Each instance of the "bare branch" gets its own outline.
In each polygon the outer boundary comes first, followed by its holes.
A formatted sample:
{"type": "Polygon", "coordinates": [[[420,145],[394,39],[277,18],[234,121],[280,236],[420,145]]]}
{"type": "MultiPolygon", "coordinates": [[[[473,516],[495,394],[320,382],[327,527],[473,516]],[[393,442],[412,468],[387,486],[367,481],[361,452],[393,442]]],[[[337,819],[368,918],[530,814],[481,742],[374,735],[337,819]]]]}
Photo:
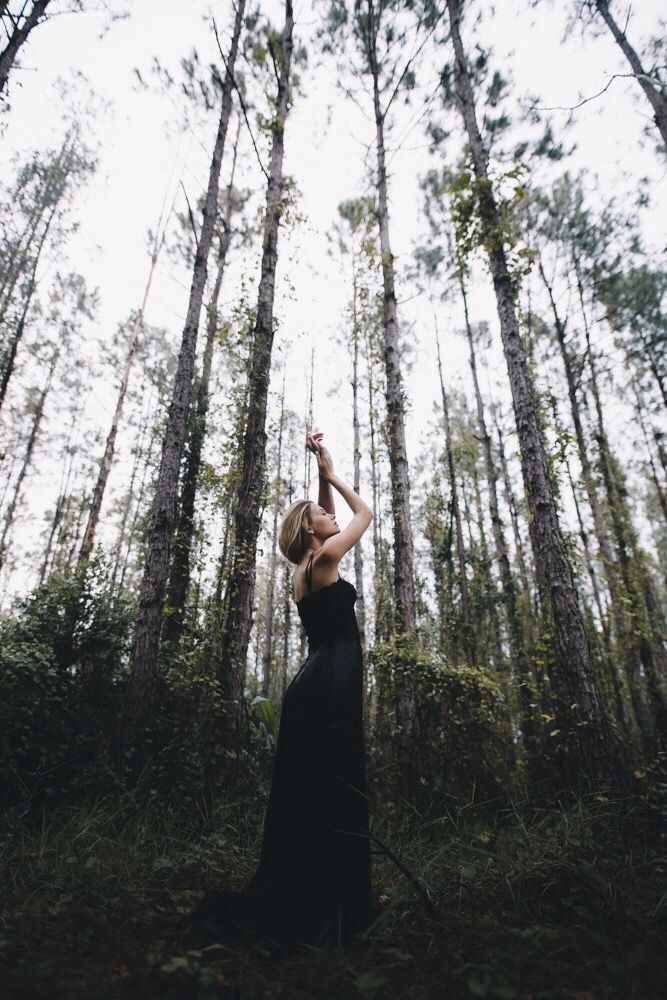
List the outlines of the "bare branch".
{"type": "Polygon", "coordinates": [[[659,82],[645,74],[625,73],[618,73],[612,75],[605,86],[598,92],[590,96],[583,99],[573,106],[563,106],[543,107],[536,105],[530,105],[529,110],[535,110],[545,112],[555,111],[559,110],[572,112],[580,108],[586,104],[597,99],[607,91],[616,78],[631,78],[639,80],[642,79],[657,89],[661,89],[659,82]]]}
{"type": "Polygon", "coordinates": [[[232,72],[231,72],[224,55],[220,41],[215,20],[213,20],[213,27],[217,45],[226,73],[229,73],[232,83],[238,97],[242,112],[259,165],[267,181],[269,178],[262,162],[261,158],[248,117],[245,102],[232,72]]]}
{"type": "Polygon", "coordinates": [[[199,242],[194,218],[193,214],[186,190],[182,180],[181,179],[180,184],[183,190],[187,205],[189,218],[192,229],[196,247],[197,251],[199,248],[199,242]]]}

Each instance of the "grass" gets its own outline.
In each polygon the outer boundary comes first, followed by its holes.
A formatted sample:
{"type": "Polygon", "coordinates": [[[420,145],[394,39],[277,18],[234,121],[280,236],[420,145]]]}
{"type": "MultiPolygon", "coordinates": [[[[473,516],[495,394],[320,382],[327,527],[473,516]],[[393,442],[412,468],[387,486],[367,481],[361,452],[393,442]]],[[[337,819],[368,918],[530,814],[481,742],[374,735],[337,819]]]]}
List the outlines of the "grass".
{"type": "Polygon", "coordinates": [[[210,817],[184,815],[163,804],[139,805],[129,797],[59,808],[30,821],[9,816],[1,832],[2,913],[0,917],[1,993],[7,998],[83,1000],[120,997],[201,998],[317,998],[322,1000],[464,998],[538,1000],[659,997],[665,981],[666,860],[659,812],[637,796],[609,802],[604,796],[561,793],[542,803],[533,795],[490,803],[460,802],[453,798],[419,811],[405,803],[373,811],[373,835],[400,861],[401,869],[381,847],[374,857],[374,881],[381,914],[366,943],[350,950],[310,949],[277,958],[255,941],[189,949],[174,933],[174,921],[190,911],[207,887],[239,887],[253,871],[259,851],[263,807],[261,796],[252,793],[220,803],[210,817]]]}

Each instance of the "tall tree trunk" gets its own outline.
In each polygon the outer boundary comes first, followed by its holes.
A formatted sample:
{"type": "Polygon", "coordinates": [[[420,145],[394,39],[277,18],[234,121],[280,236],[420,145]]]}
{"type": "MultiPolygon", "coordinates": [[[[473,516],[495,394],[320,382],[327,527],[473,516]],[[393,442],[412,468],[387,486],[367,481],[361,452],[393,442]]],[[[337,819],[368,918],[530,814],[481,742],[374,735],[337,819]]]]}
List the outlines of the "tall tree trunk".
{"type": "MultiPolygon", "coordinates": [[[[275,116],[272,126],[272,147],[267,189],[261,272],[250,362],[247,416],[242,455],[242,475],[235,515],[235,537],[224,624],[216,660],[219,669],[222,706],[220,733],[222,745],[235,762],[240,747],[244,714],[244,693],[247,653],[253,617],[256,547],[260,527],[262,498],[265,483],[266,413],[274,329],[273,315],[275,280],[278,252],[278,230],[283,207],[283,166],[285,126],[289,108],[290,76],[293,42],[293,12],[291,0],[286,0],[282,48],[276,59],[279,75],[275,116]]],[[[228,777],[233,778],[236,768],[232,763],[228,777]]]]}
{"type": "MultiPolygon", "coordinates": [[[[357,277],[355,272],[353,276],[353,308],[352,312],[353,354],[352,388],[353,406],[353,487],[355,493],[360,494],[360,464],[361,460],[359,410],[359,321],[357,313],[357,277]]],[[[357,592],[356,613],[362,646],[366,647],[366,625],[362,546],[359,542],[354,548],[355,588],[357,592]]]]}
{"type": "Polygon", "coordinates": [[[10,36],[7,45],[0,53],[0,94],[5,90],[9,75],[19,50],[26,41],[30,33],[43,16],[50,0],[33,0],[33,6],[20,27],[16,26],[10,36]]]}
{"type": "Polygon", "coordinates": [[[173,554],[167,592],[167,603],[169,610],[163,629],[163,639],[172,643],[179,642],[183,633],[185,609],[190,581],[191,553],[192,549],[196,495],[200,477],[202,453],[206,438],[209,403],[209,391],[215,340],[219,325],[218,305],[230,240],[230,228],[232,215],[233,189],[240,129],[240,119],[234,145],[230,179],[228,184],[222,235],[220,243],[215,281],[207,311],[206,326],[207,334],[202,363],[201,377],[198,381],[190,421],[189,442],[179,506],[179,516],[173,542],[173,554]]]}
{"type": "MultiPolygon", "coordinates": [[[[604,575],[610,596],[614,631],[633,704],[634,713],[644,736],[648,735],[652,727],[649,707],[644,694],[640,673],[639,653],[633,626],[629,621],[626,612],[626,599],[617,561],[614,554],[604,513],[598,494],[592,465],[584,432],[574,367],[566,344],[565,323],[559,313],[552,287],[546,276],[541,260],[538,260],[538,268],[549,299],[558,343],[568,390],[568,395],[583,483],[591,512],[604,575]]],[[[583,300],[580,304],[583,311],[583,300]]]]}
{"type": "Polygon", "coordinates": [[[456,548],[458,567],[458,578],[463,629],[463,645],[468,666],[474,666],[476,661],[475,644],[471,623],[468,584],[465,560],[465,546],[463,536],[462,524],[453,454],[448,402],[443,376],[439,341],[436,333],[437,358],[443,413],[443,422],[445,433],[445,446],[453,517],[456,528],[456,548]]]}
{"type": "Polygon", "coordinates": [[[503,434],[496,416],[496,434],[498,442],[498,450],[503,480],[505,500],[510,513],[516,558],[526,610],[529,614],[531,635],[533,634],[532,621],[532,591],[522,537],[519,523],[518,506],[514,492],[505,451],[503,434]]]}
{"type": "Polygon", "coordinates": [[[211,163],[186,318],[163,445],[149,532],[145,565],[139,599],[139,610],[130,661],[131,670],[119,733],[119,748],[122,756],[139,744],[144,745],[145,725],[153,718],[155,707],[160,633],[170,551],[176,518],[176,505],[179,475],[188,416],[199,323],[207,274],[207,264],[215,227],[221,166],[232,103],[233,74],[246,0],[238,0],[233,36],[227,61],[222,93],[220,118],[211,163]]]}
{"type": "MultiPolygon", "coordinates": [[[[657,617],[652,614],[654,603],[635,532],[630,513],[619,488],[617,464],[613,459],[605,429],[594,355],[587,330],[587,354],[591,378],[590,382],[597,421],[597,436],[602,474],[623,587],[625,600],[630,605],[632,629],[629,641],[636,646],[637,655],[644,668],[646,683],[658,737],[663,741],[667,738],[667,697],[662,680],[665,670],[665,644],[657,617]]],[[[642,683],[638,668],[630,686],[638,692],[642,683]]],[[[644,716],[641,720],[644,727],[644,735],[650,737],[650,721],[644,716]]]]}
{"type": "Polygon", "coordinates": [[[488,256],[494,287],[520,445],[522,469],[536,543],[535,548],[538,578],[542,575],[548,587],[553,623],[558,643],[560,670],[575,708],[573,728],[579,739],[581,769],[595,779],[616,783],[619,779],[615,752],[595,679],[582,613],[566,546],[560,529],[544,446],[540,433],[536,404],[516,315],[514,282],[510,274],[504,246],[498,237],[501,227],[501,217],[488,176],[487,156],[477,122],[473,92],[460,34],[460,0],[447,0],[455,59],[455,78],[458,102],[466,130],[479,192],[480,223],[488,248],[488,256]]]}
{"type": "Polygon", "coordinates": [[[158,223],[153,242],[147,279],[140,307],[132,326],[126,358],[110,429],[107,438],[90,507],[85,531],[78,559],[78,566],[85,565],[88,561],[93,545],[107,483],[113,460],[117,435],[132,368],[136,357],[143,328],[145,311],[159,255],[165,240],[167,219],[163,228],[164,205],[158,223]]]}
{"type": "MultiPolygon", "coordinates": [[[[311,351],[311,359],[307,405],[305,424],[307,430],[312,429],[313,417],[314,371],[314,347],[311,351]]],[[[304,459],[303,484],[302,494],[305,499],[308,495],[310,480],[311,451],[305,448],[304,459]]],[[[300,658],[303,662],[306,656],[307,638],[305,630],[302,624],[300,624],[300,641],[299,652],[300,658]]]]}
{"type": "Polygon", "coordinates": [[[276,480],[276,487],[273,505],[273,517],[267,588],[266,625],[262,656],[262,673],[261,692],[264,696],[268,697],[272,681],[274,657],[274,622],[277,558],[278,521],[282,503],[283,494],[282,485],[282,457],[285,416],[285,376],[283,375],[277,446],[276,480]]]}
{"type": "Polygon", "coordinates": [[[42,252],[52,223],[58,209],[58,201],[55,201],[49,213],[37,247],[36,253],[33,261],[27,290],[24,297],[22,309],[16,328],[10,339],[9,353],[3,360],[3,368],[0,380],[0,409],[3,405],[10,379],[13,373],[17,351],[24,333],[29,310],[35,290],[37,281],[37,271],[42,252]]]}
{"type": "Polygon", "coordinates": [[[636,52],[610,12],[608,0],[595,0],[595,5],[631,67],[636,78],[652,107],[654,114],[654,121],[661,135],[665,149],[667,153],[667,99],[659,84],[651,78],[646,73],[636,52]]]}
{"type": "MultiPolygon", "coordinates": [[[[409,469],[405,439],[404,416],[404,398],[399,341],[393,255],[390,240],[387,178],[384,130],[384,114],[381,108],[376,45],[376,27],[373,23],[372,4],[368,3],[371,21],[368,53],[373,81],[373,104],[376,136],[378,215],[384,298],[383,327],[383,349],[386,383],[386,397],[394,538],[394,587],[396,627],[400,633],[411,634],[416,631],[416,609],[414,585],[414,561],[410,503],[409,469]]],[[[415,726],[414,706],[405,705],[410,716],[404,721],[409,733],[415,726]]]]}
{"type": "Polygon", "coordinates": [[[384,589],[385,571],[382,550],[382,514],[381,510],[378,468],[378,455],[376,438],[375,397],[373,370],[372,347],[368,331],[366,331],[365,342],[369,406],[368,414],[369,424],[372,507],[374,515],[372,524],[374,585],[374,642],[383,641],[389,637],[389,616],[386,611],[384,589]]]}
{"type": "Polygon", "coordinates": [[[26,446],[23,462],[16,481],[13,494],[4,517],[4,522],[2,532],[0,536],[0,571],[4,564],[8,541],[8,536],[11,529],[22,486],[26,475],[31,463],[35,445],[43,417],[45,402],[50,389],[53,377],[58,360],[59,352],[55,352],[51,361],[46,381],[36,405],[30,432],[26,446]]]}
{"type": "Polygon", "coordinates": [[[69,485],[73,464],[73,456],[76,450],[76,442],[81,426],[80,421],[84,406],[83,401],[80,401],[79,406],[72,414],[72,419],[70,429],[66,443],[62,453],[63,458],[60,485],[47,542],[42,561],[38,583],[40,587],[46,578],[48,573],[54,539],[61,521],[64,503],[69,491],[69,485]]]}
{"type": "Polygon", "coordinates": [[[667,496],[660,481],[657,471],[643,413],[643,405],[641,397],[635,378],[631,376],[631,380],[636,406],[635,406],[646,448],[652,478],[661,510],[667,525],[667,496]]]}
{"type": "Polygon", "coordinates": [[[469,351],[469,363],[472,375],[475,397],[478,429],[481,442],[488,493],[488,500],[495,552],[500,577],[507,620],[510,655],[520,699],[522,737],[527,753],[535,760],[537,755],[538,741],[537,733],[538,725],[535,708],[537,703],[533,674],[526,649],[517,601],[517,592],[509,558],[509,551],[499,507],[497,488],[498,474],[493,455],[491,437],[487,425],[484,403],[479,383],[474,338],[469,316],[466,287],[464,277],[457,268],[457,273],[463,302],[466,334],[469,351]]]}

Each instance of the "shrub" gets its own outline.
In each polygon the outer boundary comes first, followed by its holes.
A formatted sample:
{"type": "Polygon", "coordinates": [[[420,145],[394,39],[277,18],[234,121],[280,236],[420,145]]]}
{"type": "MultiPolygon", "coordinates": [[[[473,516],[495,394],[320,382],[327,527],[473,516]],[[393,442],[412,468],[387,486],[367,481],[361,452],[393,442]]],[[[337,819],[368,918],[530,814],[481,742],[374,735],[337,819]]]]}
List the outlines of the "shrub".
{"type": "Polygon", "coordinates": [[[397,636],[370,649],[368,659],[375,676],[378,692],[374,716],[371,722],[371,743],[378,758],[377,762],[386,787],[387,772],[395,771],[397,766],[395,747],[400,724],[397,712],[400,695],[409,682],[413,684],[417,704],[418,738],[415,763],[420,783],[428,795],[453,794],[469,796],[473,790],[485,796],[497,794],[511,779],[512,741],[510,725],[502,691],[496,681],[479,669],[437,662],[415,638],[397,636]]]}
{"type": "Polygon", "coordinates": [[[1,796],[6,805],[29,804],[45,800],[57,801],[77,791],[107,786],[110,775],[110,753],[126,660],[129,624],[133,620],[126,599],[110,593],[102,560],[94,559],[87,567],[68,576],[56,574],[19,603],[15,617],[0,622],[0,768],[3,774],[1,796]]]}

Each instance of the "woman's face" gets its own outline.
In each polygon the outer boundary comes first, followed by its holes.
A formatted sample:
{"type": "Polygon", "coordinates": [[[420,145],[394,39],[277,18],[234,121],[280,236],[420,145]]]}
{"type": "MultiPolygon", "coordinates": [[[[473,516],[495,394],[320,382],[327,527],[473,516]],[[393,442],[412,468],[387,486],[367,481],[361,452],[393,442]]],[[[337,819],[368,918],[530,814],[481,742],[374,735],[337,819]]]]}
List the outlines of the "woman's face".
{"type": "Polygon", "coordinates": [[[328,514],[324,508],[317,504],[313,503],[310,509],[311,528],[315,537],[322,542],[327,538],[340,532],[335,514],[328,514]]]}

